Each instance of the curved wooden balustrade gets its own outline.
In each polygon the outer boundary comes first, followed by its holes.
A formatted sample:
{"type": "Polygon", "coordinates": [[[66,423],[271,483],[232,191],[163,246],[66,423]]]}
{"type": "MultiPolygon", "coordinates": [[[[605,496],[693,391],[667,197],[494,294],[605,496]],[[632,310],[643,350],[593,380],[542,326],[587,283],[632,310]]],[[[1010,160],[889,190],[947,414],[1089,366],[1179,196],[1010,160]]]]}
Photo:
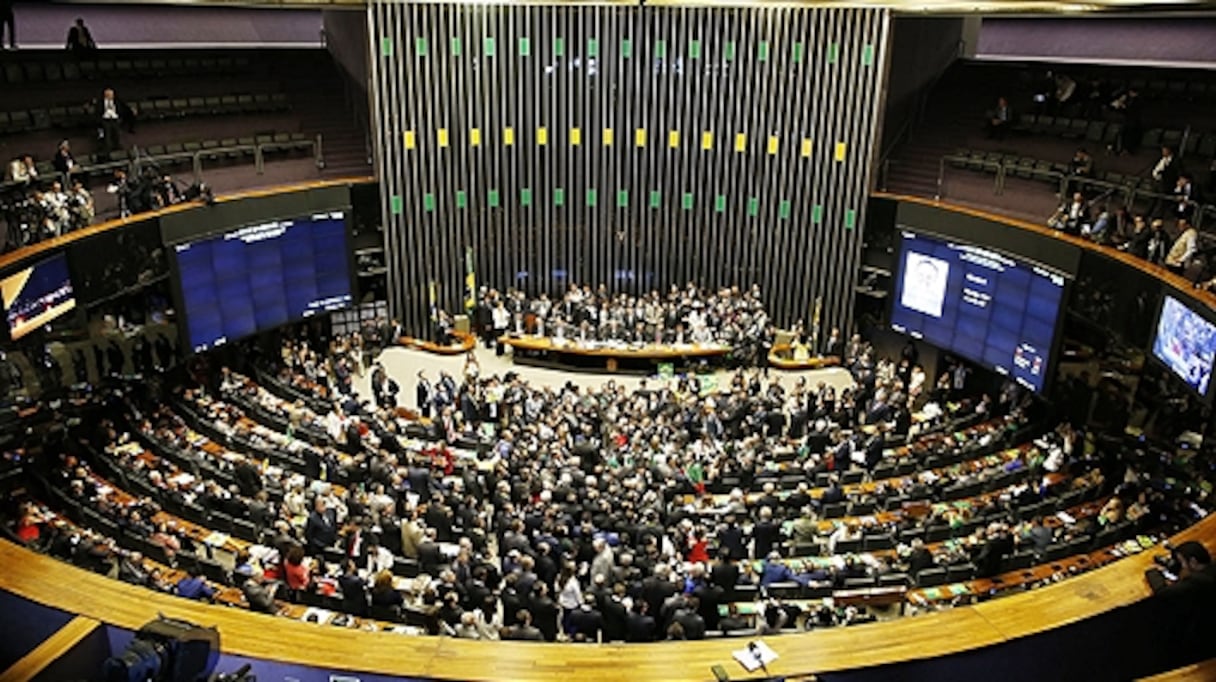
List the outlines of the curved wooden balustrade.
{"type": "Polygon", "coordinates": [[[802,370],[817,369],[840,366],[841,358],[834,356],[821,356],[809,357],[803,361],[793,358],[793,345],[786,343],[774,345],[767,358],[771,367],[784,370],[802,370]]]}
{"type": "MultiPolygon", "coordinates": [[[[734,675],[740,672],[729,653],[742,644],[735,638],[676,643],[583,645],[512,642],[484,642],[360,631],[312,624],[171,597],[102,577],[0,540],[0,588],[32,600],[119,627],[136,629],[160,613],[220,628],[224,653],[317,667],[393,675],[469,680],[622,680],[710,680],[709,665],[721,664],[734,675]]],[[[996,644],[1063,626],[1148,597],[1151,593],[1142,576],[1156,551],[1147,551],[1074,578],[1033,591],[939,613],[882,623],[765,638],[781,658],[768,667],[773,676],[844,670],[945,655],[996,644]]],[[[1195,538],[1216,549],[1216,514],[1171,538],[1176,543],[1195,538]]]]}
{"type": "MultiPolygon", "coordinates": [[[[119,218],[99,223],[10,252],[0,256],[0,271],[21,262],[55,250],[79,240],[101,233],[162,216],[196,208],[205,205],[201,199],[177,204],[163,209],[136,214],[126,218],[119,218]]],[[[372,182],[375,178],[368,176],[318,181],[312,181],[283,185],[216,196],[215,202],[220,203],[334,186],[372,182]]]]}

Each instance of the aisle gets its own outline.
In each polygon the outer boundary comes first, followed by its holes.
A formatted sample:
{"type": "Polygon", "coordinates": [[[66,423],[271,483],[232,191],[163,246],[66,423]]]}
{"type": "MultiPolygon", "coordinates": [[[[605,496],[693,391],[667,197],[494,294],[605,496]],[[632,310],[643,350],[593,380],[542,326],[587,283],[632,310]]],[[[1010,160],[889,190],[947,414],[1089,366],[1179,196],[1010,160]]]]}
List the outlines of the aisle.
{"type": "MultiPolygon", "coordinates": [[[[597,374],[586,372],[572,372],[514,364],[509,354],[499,357],[492,351],[479,346],[474,352],[484,377],[493,374],[502,375],[512,370],[532,383],[544,386],[561,386],[569,382],[585,388],[600,387],[610,379],[633,390],[643,377],[627,374],[597,374]]],[[[464,356],[440,356],[409,348],[395,347],[382,352],[380,359],[389,375],[400,384],[399,398],[401,406],[414,407],[414,389],[418,372],[422,370],[433,383],[442,369],[458,379],[463,375],[464,356]]],[[[840,390],[854,384],[849,372],[841,368],[822,369],[785,372],[771,369],[769,377],[776,377],[787,390],[792,387],[799,377],[805,376],[813,387],[821,381],[840,390]]],[[[361,377],[355,377],[355,386],[361,395],[370,398],[370,370],[361,377]]],[[[720,369],[716,374],[720,385],[728,384],[732,372],[720,369]]]]}

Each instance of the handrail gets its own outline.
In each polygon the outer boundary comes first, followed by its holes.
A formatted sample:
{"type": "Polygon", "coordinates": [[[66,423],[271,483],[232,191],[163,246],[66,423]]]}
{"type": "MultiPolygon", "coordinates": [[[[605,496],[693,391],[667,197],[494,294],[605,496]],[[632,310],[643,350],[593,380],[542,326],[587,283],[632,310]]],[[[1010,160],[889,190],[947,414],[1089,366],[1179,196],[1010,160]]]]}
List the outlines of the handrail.
{"type": "MultiPolygon", "coordinates": [[[[203,203],[201,199],[196,201],[184,202],[158,210],[137,214],[124,218],[118,218],[99,223],[4,254],[0,255],[0,270],[8,268],[25,260],[65,246],[75,241],[131,224],[198,207],[203,203]]],[[[279,185],[221,195],[215,198],[215,202],[219,203],[334,186],[374,182],[374,176],[355,176],[325,180],[317,180],[279,185]]]]}
{"type": "MultiPolygon", "coordinates": [[[[1103,189],[1105,194],[1120,192],[1125,195],[1124,206],[1130,209],[1138,197],[1169,201],[1175,200],[1174,195],[1139,189],[1137,186],[1141,180],[1140,174],[1129,177],[1129,181],[1115,182],[1096,178],[1073,175],[1055,170],[1047,170],[1035,172],[1054,180],[1059,183],[1059,195],[1063,198],[1067,193],[1067,185],[1072,181],[1084,186],[1103,189]]],[[[1015,163],[972,158],[956,154],[942,155],[939,161],[939,171],[934,201],[941,201],[943,197],[944,176],[947,163],[969,165],[979,164],[985,168],[993,168],[996,172],[996,179],[994,183],[994,195],[1002,195],[1010,171],[1022,167],[1015,163]]],[[[1216,210],[1216,203],[1206,203],[1192,202],[1196,209],[1190,223],[1198,229],[1202,228],[1204,218],[1210,210],[1216,210]]]]}

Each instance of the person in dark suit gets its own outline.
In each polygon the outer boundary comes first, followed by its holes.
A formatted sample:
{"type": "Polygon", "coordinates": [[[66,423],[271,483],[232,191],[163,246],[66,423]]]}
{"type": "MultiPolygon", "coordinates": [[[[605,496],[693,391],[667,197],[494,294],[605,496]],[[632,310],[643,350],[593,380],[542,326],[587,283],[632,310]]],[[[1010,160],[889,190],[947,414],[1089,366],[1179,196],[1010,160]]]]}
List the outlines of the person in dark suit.
{"type": "Polygon", "coordinates": [[[595,642],[599,640],[604,628],[604,620],[603,615],[596,607],[596,596],[590,592],[584,595],[584,602],[580,607],[569,614],[569,627],[573,641],[595,642]]]}
{"type": "Polygon", "coordinates": [[[366,582],[358,574],[355,561],[349,559],[345,562],[343,574],[338,578],[338,586],[342,597],[343,611],[358,616],[366,616],[368,612],[368,599],[366,582]]]}
{"type": "Polygon", "coordinates": [[[648,613],[649,607],[646,601],[640,600],[635,603],[627,618],[626,627],[627,632],[626,637],[627,642],[646,642],[653,641],[655,637],[656,627],[655,619],[648,613]]]}
{"type": "Polygon", "coordinates": [[[90,31],[82,18],[77,18],[74,24],[69,30],[66,41],[65,49],[75,55],[80,56],[94,51],[98,48],[92,36],[90,31]]]}
{"type": "Polygon", "coordinates": [[[326,548],[331,547],[336,543],[338,534],[336,511],[331,509],[327,509],[323,498],[318,498],[315,502],[313,511],[309,516],[306,522],[304,536],[310,553],[319,554],[326,548]]]}
{"type": "Polygon", "coordinates": [[[542,633],[545,641],[551,642],[556,641],[558,629],[558,605],[548,596],[548,588],[543,582],[536,582],[533,587],[533,593],[529,607],[535,625],[542,633]]]}
{"type": "Polygon", "coordinates": [[[519,609],[515,614],[516,625],[505,627],[501,636],[502,640],[533,641],[544,641],[545,637],[541,630],[532,625],[532,614],[526,609],[519,609]]]}
{"type": "Polygon", "coordinates": [[[120,131],[125,128],[128,132],[133,133],[136,114],[135,110],[124,102],[116,98],[115,92],[112,88],[108,88],[103,91],[102,99],[96,104],[96,112],[99,138],[101,142],[101,149],[105,154],[121,147],[120,138],[120,131]]]}
{"type": "Polygon", "coordinates": [[[417,375],[416,390],[416,402],[417,408],[421,416],[428,418],[431,416],[431,409],[434,391],[432,385],[426,378],[423,372],[419,371],[417,375]]]}

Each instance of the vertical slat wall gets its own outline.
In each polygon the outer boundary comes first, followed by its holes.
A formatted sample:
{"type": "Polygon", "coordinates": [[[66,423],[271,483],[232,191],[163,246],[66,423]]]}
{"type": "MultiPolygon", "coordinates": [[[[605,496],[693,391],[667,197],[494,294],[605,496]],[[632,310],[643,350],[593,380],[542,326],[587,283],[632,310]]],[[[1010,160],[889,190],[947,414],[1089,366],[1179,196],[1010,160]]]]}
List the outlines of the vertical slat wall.
{"type": "Polygon", "coordinates": [[[706,286],[760,284],[777,323],[810,322],[817,299],[822,301],[821,328],[850,325],[880,96],[889,17],[882,9],[737,8],[616,5],[599,6],[410,4],[374,1],[369,6],[379,173],[389,254],[391,310],[416,334],[430,329],[429,281],[437,282],[438,305],[454,313],[463,310],[466,248],[474,249],[478,285],[558,293],[574,282],[638,292],[696,281],[706,286]]]}

